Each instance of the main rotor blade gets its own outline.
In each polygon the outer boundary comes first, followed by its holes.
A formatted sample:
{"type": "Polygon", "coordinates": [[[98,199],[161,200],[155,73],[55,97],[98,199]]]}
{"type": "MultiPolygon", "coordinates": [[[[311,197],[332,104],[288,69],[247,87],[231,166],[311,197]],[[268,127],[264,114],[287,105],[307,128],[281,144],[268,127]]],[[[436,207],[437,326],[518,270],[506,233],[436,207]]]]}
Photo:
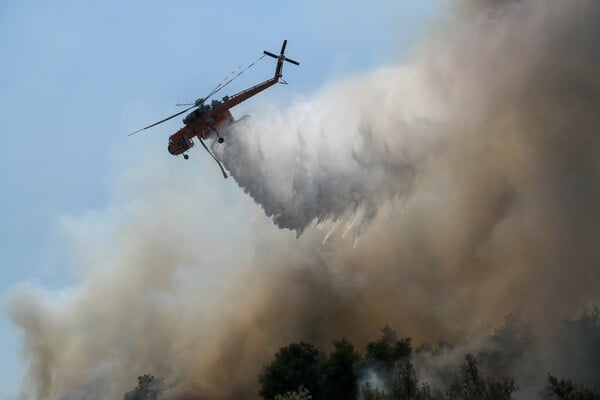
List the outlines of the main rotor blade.
{"type": "Polygon", "coordinates": [[[195,107],[197,106],[195,105],[190,106],[192,107],[187,108],[184,110],[170,116],[157,122],[140,129],[134,132],[129,134],[128,136],[130,136],[147,129],[167,121],[190,110],[195,107]]]}
{"type": "Polygon", "coordinates": [[[285,60],[286,61],[299,66],[300,64],[300,63],[294,60],[290,59],[286,57],[285,60]]]}
{"type": "Polygon", "coordinates": [[[285,39],[282,45],[282,47],[280,53],[280,54],[284,54],[287,43],[287,39],[286,41],[285,39]]]}
{"type": "Polygon", "coordinates": [[[264,54],[277,59],[279,58],[278,56],[272,53],[267,51],[263,51],[264,54]]]}

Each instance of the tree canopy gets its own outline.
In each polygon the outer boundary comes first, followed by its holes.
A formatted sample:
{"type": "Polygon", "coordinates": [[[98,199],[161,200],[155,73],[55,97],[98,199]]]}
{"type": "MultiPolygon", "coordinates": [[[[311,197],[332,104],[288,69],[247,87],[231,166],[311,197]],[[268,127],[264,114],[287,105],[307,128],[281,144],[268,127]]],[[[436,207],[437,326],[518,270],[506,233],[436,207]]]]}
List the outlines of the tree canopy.
{"type": "Polygon", "coordinates": [[[286,393],[295,391],[301,386],[307,389],[314,398],[318,398],[320,376],[319,375],[319,369],[322,358],[321,353],[311,344],[302,342],[298,343],[293,343],[280,349],[275,355],[275,359],[266,365],[259,376],[260,390],[259,394],[263,399],[270,400],[274,400],[276,395],[282,395],[286,393]]]}

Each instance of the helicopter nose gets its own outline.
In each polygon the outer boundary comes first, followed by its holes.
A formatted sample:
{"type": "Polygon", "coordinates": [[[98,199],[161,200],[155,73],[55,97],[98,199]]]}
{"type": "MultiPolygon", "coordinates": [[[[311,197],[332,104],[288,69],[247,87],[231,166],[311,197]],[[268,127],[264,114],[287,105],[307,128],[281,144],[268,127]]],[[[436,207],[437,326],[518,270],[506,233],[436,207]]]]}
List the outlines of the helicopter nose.
{"type": "Polygon", "coordinates": [[[169,153],[173,155],[175,155],[179,154],[176,144],[171,140],[169,140],[168,149],[169,153]]]}

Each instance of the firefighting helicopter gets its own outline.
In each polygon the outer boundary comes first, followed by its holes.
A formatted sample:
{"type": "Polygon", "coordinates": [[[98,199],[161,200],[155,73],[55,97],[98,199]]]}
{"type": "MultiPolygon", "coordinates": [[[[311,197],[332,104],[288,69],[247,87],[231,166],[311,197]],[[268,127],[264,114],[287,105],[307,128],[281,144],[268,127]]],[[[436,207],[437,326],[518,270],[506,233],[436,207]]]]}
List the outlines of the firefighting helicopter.
{"type": "Polygon", "coordinates": [[[282,78],[282,71],[284,62],[300,65],[297,61],[285,57],[285,50],[288,42],[284,39],[279,56],[265,50],[259,60],[266,56],[272,57],[277,60],[274,76],[270,79],[230,96],[226,96],[219,100],[213,100],[210,105],[205,102],[255,63],[252,63],[232,77],[217,85],[207,96],[198,99],[193,103],[177,104],[181,106],[191,106],[184,110],[163,119],[129,134],[129,136],[160,124],[191,110],[195,108],[195,110],[186,115],[182,121],[185,125],[169,137],[168,148],[169,153],[173,155],[183,154],[184,159],[189,159],[187,151],[194,146],[193,138],[196,137],[204,148],[218,164],[226,179],[227,175],[221,163],[209,149],[203,141],[215,135],[219,144],[224,143],[224,138],[219,134],[219,130],[234,122],[230,109],[253,96],[277,83],[287,83],[282,78]]]}

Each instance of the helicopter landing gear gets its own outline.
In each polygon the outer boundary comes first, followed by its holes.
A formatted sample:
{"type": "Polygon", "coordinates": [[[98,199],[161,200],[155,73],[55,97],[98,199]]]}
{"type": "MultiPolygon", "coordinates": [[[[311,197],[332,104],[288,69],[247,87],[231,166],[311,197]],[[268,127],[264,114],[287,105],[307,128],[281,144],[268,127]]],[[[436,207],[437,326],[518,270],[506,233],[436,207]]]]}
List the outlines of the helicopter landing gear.
{"type": "Polygon", "coordinates": [[[189,159],[189,155],[185,154],[183,156],[185,160],[188,160],[189,159]]]}
{"type": "Polygon", "coordinates": [[[224,138],[220,136],[218,130],[213,128],[213,129],[215,133],[218,138],[218,140],[217,140],[219,144],[225,143],[224,142],[224,138]]]}

